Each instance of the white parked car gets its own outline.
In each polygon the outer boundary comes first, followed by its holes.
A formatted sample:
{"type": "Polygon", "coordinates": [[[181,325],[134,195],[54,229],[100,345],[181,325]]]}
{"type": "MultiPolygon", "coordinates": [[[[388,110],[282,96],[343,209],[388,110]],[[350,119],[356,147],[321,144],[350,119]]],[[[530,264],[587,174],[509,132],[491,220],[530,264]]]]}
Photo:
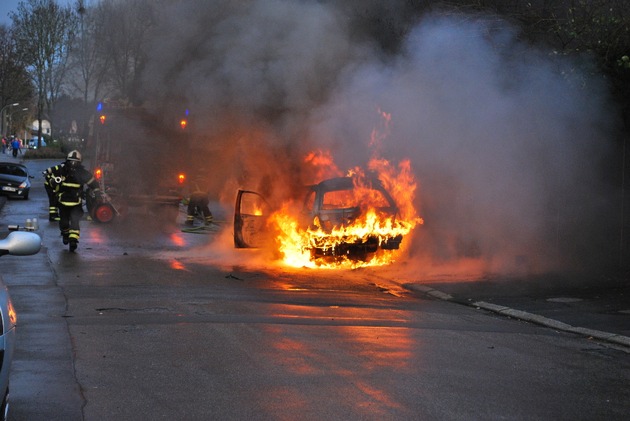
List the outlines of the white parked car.
{"type": "MultiPolygon", "coordinates": [[[[15,334],[17,317],[7,288],[0,275],[0,390],[0,397],[2,397],[2,403],[0,409],[0,420],[6,421],[8,419],[9,401],[9,383],[10,371],[15,345],[15,334]]],[[[0,241],[0,256],[9,255],[22,256],[35,254],[41,249],[41,238],[37,233],[27,232],[13,231],[5,238],[0,241]]]]}
{"type": "MultiPolygon", "coordinates": [[[[29,148],[34,149],[36,149],[38,146],[38,138],[36,137],[31,139],[27,142],[29,148]]],[[[41,138],[41,147],[46,147],[47,145],[44,138],[41,138]]]]}

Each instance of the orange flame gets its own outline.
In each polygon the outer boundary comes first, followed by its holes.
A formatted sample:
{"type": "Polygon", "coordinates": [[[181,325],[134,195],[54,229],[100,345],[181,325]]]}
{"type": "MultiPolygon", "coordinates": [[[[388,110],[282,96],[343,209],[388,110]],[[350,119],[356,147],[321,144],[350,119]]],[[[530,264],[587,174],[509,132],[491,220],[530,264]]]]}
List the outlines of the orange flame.
{"type": "MultiPolygon", "coordinates": [[[[336,192],[335,200],[347,207],[360,206],[362,214],[352,221],[341,225],[330,226],[330,221],[323,221],[316,217],[306,228],[290,209],[290,204],[285,203],[280,210],[271,215],[269,223],[277,229],[276,241],[284,262],[288,265],[296,267],[349,268],[383,265],[393,263],[402,251],[397,245],[418,225],[423,223],[423,219],[417,216],[414,206],[416,186],[409,161],[402,161],[397,168],[384,159],[373,159],[368,166],[369,171],[375,173],[398,207],[398,213],[394,215],[381,211],[387,205],[380,192],[374,189],[366,182],[367,178],[361,168],[354,168],[347,174],[355,180],[354,188],[351,192],[345,191],[336,192]],[[344,197],[349,194],[353,197],[344,197]]],[[[313,161],[316,155],[309,155],[313,161]]]]}
{"type": "Polygon", "coordinates": [[[303,162],[313,169],[314,173],[311,178],[315,180],[321,180],[326,178],[342,176],[343,172],[337,167],[331,154],[329,151],[318,150],[308,153],[303,162]]]}

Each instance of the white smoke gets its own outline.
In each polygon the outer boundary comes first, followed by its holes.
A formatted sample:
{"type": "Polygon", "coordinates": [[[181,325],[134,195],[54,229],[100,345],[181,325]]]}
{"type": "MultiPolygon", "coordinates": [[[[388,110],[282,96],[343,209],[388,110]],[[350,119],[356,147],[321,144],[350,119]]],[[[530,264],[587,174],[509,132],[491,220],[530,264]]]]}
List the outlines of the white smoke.
{"type": "Polygon", "coordinates": [[[203,111],[213,111],[203,116],[211,127],[220,123],[224,113],[235,111],[247,116],[259,112],[288,111],[293,114],[306,113],[329,93],[336,77],[347,64],[357,62],[365,52],[350,42],[344,23],[333,11],[317,2],[298,2],[283,0],[249,1],[244,2],[222,1],[207,2],[202,0],[190,2],[193,6],[184,9],[180,4],[164,13],[164,30],[157,30],[158,36],[149,53],[152,60],[146,71],[146,85],[155,91],[183,98],[203,111]],[[175,31],[165,29],[174,25],[175,31]]]}
{"type": "Polygon", "coordinates": [[[392,115],[391,134],[385,146],[385,155],[396,158],[410,157],[421,184],[419,203],[425,224],[415,245],[416,255],[427,253],[434,259],[478,258],[485,261],[489,270],[501,270],[519,265],[549,269],[566,264],[562,247],[573,241],[586,242],[586,248],[594,247],[594,240],[586,235],[576,239],[576,232],[588,233],[593,211],[599,208],[603,188],[598,181],[598,167],[610,146],[605,128],[610,127],[603,86],[591,79],[581,85],[584,75],[574,74],[576,64],[518,42],[515,34],[506,24],[490,29],[487,21],[446,18],[427,18],[409,34],[403,54],[391,63],[377,63],[359,68],[330,102],[319,108],[314,120],[319,122],[314,130],[326,139],[335,137],[349,157],[365,159],[354,146],[368,138],[378,107],[392,115]]]}

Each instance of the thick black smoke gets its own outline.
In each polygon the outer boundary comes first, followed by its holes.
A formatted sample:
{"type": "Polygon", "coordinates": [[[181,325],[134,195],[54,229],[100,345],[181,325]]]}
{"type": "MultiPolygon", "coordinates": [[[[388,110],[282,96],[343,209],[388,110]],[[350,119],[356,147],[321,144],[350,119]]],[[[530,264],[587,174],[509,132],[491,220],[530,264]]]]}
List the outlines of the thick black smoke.
{"type": "Polygon", "coordinates": [[[522,269],[539,270],[593,266],[610,254],[609,196],[600,182],[600,168],[610,149],[609,132],[612,127],[603,84],[581,72],[575,62],[519,42],[516,31],[504,22],[468,16],[426,16],[403,36],[391,55],[384,53],[382,45],[359,33],[351,10],[334,7],[332,2],[263,0],[242,2],[225,1],[177,3],[177,7],[162,10],[164,18],[148,50],[150,59],[143,81],[149,97],[180,98],[196,121],[196,143],[217,177],[217,195],[230,204],[236,187],[259,188],[282,195],[301,180],[301,158],[312,149],[330,149],[341,169],[365,164],[373,151],[368,146],[372,130],[380,124],[379,109],[391,115],[390,131],[380,148],[383,157],[393,160],[410,159],[420,186],[416,205],[426,224],[417,229],[409,259],[427,265],[474,262],[491,271],[522,269]]]}

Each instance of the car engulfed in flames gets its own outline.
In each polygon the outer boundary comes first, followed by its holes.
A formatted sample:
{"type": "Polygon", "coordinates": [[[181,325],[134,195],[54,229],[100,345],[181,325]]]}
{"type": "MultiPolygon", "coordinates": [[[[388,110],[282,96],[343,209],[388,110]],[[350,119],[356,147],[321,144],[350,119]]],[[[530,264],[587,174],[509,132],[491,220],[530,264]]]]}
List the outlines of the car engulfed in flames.
{"type": "Polygon", "coordinates": [[[399,177],[384,177],[380,174],[364,174],[353,170],[346,176],[330,178],[313,185],[308,186],[299,210],[289,200],[277,208],[272,207],[263,196],[254,191],[238,190],[234,218],[234,243],[236,248],[265,247],[275,247],[286,264],[296,267],[348,267],[352,268],[388,264],[395,261],[403,240],[417,225],[423,222],[415,213],[412,202],[415,185],[408,172],[399,177]],[[395,197],[389,192],[395,192],[403,206],[399,206],[395,197]]]}

